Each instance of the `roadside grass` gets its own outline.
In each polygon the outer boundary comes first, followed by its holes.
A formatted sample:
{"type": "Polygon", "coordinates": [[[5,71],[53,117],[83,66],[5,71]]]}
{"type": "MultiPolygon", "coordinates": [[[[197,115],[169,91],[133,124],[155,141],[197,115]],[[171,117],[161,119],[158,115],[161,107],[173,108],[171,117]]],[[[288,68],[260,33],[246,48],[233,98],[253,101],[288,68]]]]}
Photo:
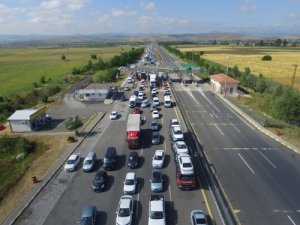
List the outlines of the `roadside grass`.
{"type": "Polygon", "coordinates": [[[125,45],[120,46],[112,46],[90,47],[32,47],[10,48],[0,48],[0,96],[8,96],[14,94],[19,94],[23,92],[31,90],[33,82],[40,82],[40,76],[46,76],[46,79],[51,79],[55,83],[61,81],[64,77],[72,74],[72,69],[75,67],[80,67],[86,65],[89,60],[91,60],[91,54],[96,54],[98,58],[102,58],[103,60],[107,60],[116,55],[120,54],[121,52],[130,50],[133,46],[125,45]],[[62,55],[66,55],[66,60],[61,60],[62,55]]]}
{"type": "Polygon", "coordinates": [[[22,160],[17,160],[16,158],[19,153],[19,149],[14,146],[10,148],[5,150],[1,148],[0,155],[0,166],[1,170],[0,177],[0,201],[2,201],[5,196],[5,194],[9,191],[11,187],[17,183],[24,174],[26,171],[30,166],[32,161],[36,159],[45,151],[46,147],[42,143],[38,142],[36,142],[36,146],[35,150],[31,153],[30,153],[22,160]]]}
{"type": "MultiPolygon", "coordinates": [[[[200,56],[211,61],[214,61],[223,65],[227,67],[227,61],[226,57],[229,56],[229,66],[231,67],[238,66],[239,70],[242,71],[247,67],[249,67],[252,73],[257,75],[262,74],[266,77],[268,77],[281,83],[291,85],[291,80],[294,70],[293,64],[297,64],[300,65],[300,48],[289,47],[285,48],[271,47],[261,47],[253,46],[249,47],[235,46],[210,46],[202,45],[204,46],[196,45],[192,46],[192,45],[185,46],[181,45],[176,45],[178,50],[183,51],[193,51],[196,53],[200,51],[204,51],[204,55],[200,56]],[[270,61],[262,61],[261,58],[265,55],[271,55],[273,59],[270,61]]],[[[298,70],[295,80],[294,87],[300,89],[300,73],[298,70]]]]}
{"type": "Polygon", "coordinates": [[[251,97],[248,97],[238,98],[238,100],[241,104],[245,105],[258,113],[258,114],[263,115],[268,118],[264,125],[266,129],[270,130],[271,132],[275,133],[276,130],[280,130],[281,134],[281,137],[292,144],[299,147],[300,149],[300,127],[290,125],[290,124],[274,119],[273,119],[265,114],[270,112],[268,103],[266,99],[264,96],[258,93],[253,93],[252,92],[251,97]]]}

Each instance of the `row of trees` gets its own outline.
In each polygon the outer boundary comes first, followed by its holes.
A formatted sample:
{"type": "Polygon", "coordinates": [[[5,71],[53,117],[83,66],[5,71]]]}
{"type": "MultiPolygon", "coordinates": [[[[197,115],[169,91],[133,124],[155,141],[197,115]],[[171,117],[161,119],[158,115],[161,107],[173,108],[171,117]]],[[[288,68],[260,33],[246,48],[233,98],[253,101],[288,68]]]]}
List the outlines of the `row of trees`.
{"type": "Polygon", "coordinates": [[[98,58],[98,59],[94,64],[92,60],[88,61],[87,65],[86,65],[82,67],[75,67],[72,72],[73,75],[93,73],[97,71],[110,69],[116,67],[122,66],[133,63],[134,62],[139,59],[139,57],[143,54],[144,50],[143,48],[133,48],[129,51],[123,52],[119,55],[113,56],[110,60],[106,61],[105,62],[102,58],[98,58]]]}
{"type": "MultiPolygon", "coordinates": [[[[239,81],[242,87],[248,88],[260,94],[266,101],[268,114],[272,115],[275,118],[291,123],[300,125],[300,91],[292,88],[286,85],[280,84],[270,79],[266,78],[261,74],[257,76],[257,75],[252,74],[250,68],[244,68],[244,71],[242,71],[236,66],[229,68],[228,74],[239,81]]],[[[225,73],[226,67],[220,64],[201,58],[200,54],[195,54],[195,52],[186,52],[184,53],[166,44],[165,48],[172,53],[175,54],[183,60],[187,61],[191,61],[191,57],[193,56],[193,62],[197,65],[203,68],[207,76],[212,74],[219,73],[225,73]]]]}

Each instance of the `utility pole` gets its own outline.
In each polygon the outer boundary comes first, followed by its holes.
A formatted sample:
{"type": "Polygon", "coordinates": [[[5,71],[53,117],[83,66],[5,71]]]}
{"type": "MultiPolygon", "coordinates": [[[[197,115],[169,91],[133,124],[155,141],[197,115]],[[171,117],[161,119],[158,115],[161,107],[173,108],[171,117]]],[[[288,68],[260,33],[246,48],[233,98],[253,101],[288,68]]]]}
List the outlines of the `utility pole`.
{"type": "Polygon", "coordinates": [[[291,65],[295,67],[291,82],[291,87],[293,88],[296,74],[297,69],[298,65],[296,64],[291,65]]]}
{"type": "Polygon", "coordinates": [[[224,97],[226,97],[227,87],[227,81],[229,66],[229,61],[230,57],[228,56],[224,58],[228,59],[227,60],[227,67],[226,71],[225,84],[224,97]]]}

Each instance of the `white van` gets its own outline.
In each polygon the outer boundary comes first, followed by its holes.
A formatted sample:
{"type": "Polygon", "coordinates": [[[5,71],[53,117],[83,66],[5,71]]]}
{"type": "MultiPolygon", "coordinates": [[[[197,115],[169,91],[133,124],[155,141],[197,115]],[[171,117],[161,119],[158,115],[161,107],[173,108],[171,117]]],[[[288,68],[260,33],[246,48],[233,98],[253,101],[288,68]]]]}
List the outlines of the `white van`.
{"type": "Polygon", "coordinates": [[[135,95],[132,95],[129,100],[129,106],[130,108],[134,108],[136,106],[137,98],[135,95]]]}
{"type": "Polygon", "coordinates": [[[172,105],[171,97],[167,95],[165,96],[164,97],[164,105],[166,108],[170,108],[172,105]]]}
{"type": "Polygon", "coordinates": [[[127,83],[133,83],[133,79],[130,77],[127,78],[127,83]]]}

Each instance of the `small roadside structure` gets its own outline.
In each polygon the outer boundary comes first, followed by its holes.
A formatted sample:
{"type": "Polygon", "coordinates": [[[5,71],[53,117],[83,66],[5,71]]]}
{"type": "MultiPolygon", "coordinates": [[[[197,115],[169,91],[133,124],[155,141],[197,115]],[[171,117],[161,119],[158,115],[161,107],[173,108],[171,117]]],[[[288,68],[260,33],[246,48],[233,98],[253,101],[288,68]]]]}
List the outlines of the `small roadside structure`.
{"type": "Polygon", "coordinates": [[[13,113],[8,119],[9,124],[12,132],[30,132],[35,131],[39,129],[45,125],[49,120],[50,118],[46,113],[47,107],[42,107],[44,108],[36,109],[28,109],[18,110],[13,113]]]}
{"type": "Polygon", "coordinates": [[[83,101],[104,101],[108,96],[111,91],[111,85],[105,84],[96,84],[94,83],[76,91],[75,92],[75,96],[78,100],[83,101]]]}
{"type": "Polygon", "coordinates": [[[225,94],[224,93],[232,95],[237,95],[238,93],[238,87],[239,81],[229,76],[227,76],[224,74],[216,74],[209,76],[210,78],[210,83],[213,89],[217,92],[221,94],[225,94]]]}

